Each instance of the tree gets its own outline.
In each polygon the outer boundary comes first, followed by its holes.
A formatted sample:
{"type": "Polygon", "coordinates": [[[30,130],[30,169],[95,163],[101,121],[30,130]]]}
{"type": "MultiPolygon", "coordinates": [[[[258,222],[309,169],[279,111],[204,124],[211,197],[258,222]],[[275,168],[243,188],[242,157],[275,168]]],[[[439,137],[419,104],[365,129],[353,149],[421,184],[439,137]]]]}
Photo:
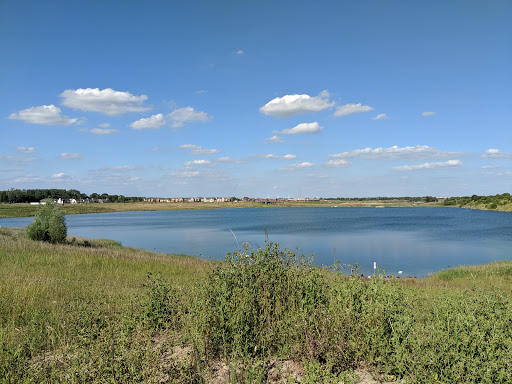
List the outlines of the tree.
{"type": "Polygon", "coordinates": [[[64,214],[60,208],[51,201],[47,200],[45,205],[38,210],[35,220],[27,226],[27,235],[31,240],[45,241],[53,243],[62,243],[65,241],[67,234],[67,228],[65,221],[64,214]]]}

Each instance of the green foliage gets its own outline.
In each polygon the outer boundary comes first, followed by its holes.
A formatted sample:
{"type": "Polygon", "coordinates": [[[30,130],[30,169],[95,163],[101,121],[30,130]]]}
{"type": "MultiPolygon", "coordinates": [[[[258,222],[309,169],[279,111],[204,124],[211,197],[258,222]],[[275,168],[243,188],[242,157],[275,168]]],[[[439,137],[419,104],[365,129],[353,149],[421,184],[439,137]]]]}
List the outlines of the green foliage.
{"type": "Polygon", "coordinates": [[[146,286],[148,289],[146,293],[146,297],[143,303],[143,319],[152,327],[157,329],[176,328],[179,322],[177,296],[177,292],[175,288],[164,283],[164,282],[160,273],[154,275],[150,271],[147,276],[146,286]]]}
{"type": "Polygon", "coordinates": [[[65,223],[64,215],[60,208],[48,200],[38,211],[34,220],[27,228],[27,235],[31,240],[44,241],[54,243],[62,243],[66,240],[67,234],[67,227],[65,223]]]}
{"type": "Polygon", "coordinates": [[[198,333],[204,335],[202,346],[205,354],[240,357],[267,356],[272,353],[289,349],[296,343],[303,343],[308,335],[304,332],[316,322],[315,313],[317,309],[325,304],[327,300],[323,286],[321,270],[312,267],[312,258],[297,254],[288,250],[280,250],[277,244],[268,243],[265,247],[256,251],[247,249],[227,255],[225,264],[220,265],[212,272],[201,286],[196,310],[203,315],[196,323],[198,333]]]}

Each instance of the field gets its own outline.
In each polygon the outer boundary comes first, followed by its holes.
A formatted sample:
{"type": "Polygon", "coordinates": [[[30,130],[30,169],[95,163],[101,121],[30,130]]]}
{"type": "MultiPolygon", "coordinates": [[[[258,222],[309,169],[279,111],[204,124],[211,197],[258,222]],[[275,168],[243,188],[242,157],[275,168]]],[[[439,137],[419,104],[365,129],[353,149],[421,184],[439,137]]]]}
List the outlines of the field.
{"type": "Polygon", "coordinates": [[[179,255],[167,255],[123,247],[114,241],[69,238],[66,244],[56,245],[28,240],[24,229],[0,228],[0,383],[51,382],[187,383],[191,382],[314,383],[357,383],[362,373],[390,382],[413,383],[512,383],[512,260],[476,267],[457,267],[425,279],[395,279],[376,275],[369,279],[337,272],[337,266],[327,269],[313,268],[311,258],[280,249],[273,243],[260,250],[247,249],[228,256],[225,262],[212,262],[179,255]]]}

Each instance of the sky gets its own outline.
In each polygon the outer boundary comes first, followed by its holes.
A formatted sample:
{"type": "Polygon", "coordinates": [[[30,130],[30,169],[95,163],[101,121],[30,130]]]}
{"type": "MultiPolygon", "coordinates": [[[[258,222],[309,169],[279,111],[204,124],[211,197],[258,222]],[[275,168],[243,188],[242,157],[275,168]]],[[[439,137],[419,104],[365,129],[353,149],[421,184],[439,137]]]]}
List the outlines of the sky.
{"type": "Polygon", "coordinates": [[[490,195],[512,191],[512,4],[509,0],[353,1],[244,1],[18,0],[0,0],[0,190],[48,188],[77,189],[84,193],[102,193],[152,197],[333,197],[490,195]]]}

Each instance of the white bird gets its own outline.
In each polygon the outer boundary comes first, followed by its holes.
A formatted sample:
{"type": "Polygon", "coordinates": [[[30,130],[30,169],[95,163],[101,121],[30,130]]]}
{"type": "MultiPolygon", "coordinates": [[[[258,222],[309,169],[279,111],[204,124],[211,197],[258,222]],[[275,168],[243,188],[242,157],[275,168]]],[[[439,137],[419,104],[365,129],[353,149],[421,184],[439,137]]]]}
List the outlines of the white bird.
{"type": "Polygon", "coordinates": [[[398,274],[402,274],[404,272],[400,270],[399,272],[398,270],[398,274]]]}

